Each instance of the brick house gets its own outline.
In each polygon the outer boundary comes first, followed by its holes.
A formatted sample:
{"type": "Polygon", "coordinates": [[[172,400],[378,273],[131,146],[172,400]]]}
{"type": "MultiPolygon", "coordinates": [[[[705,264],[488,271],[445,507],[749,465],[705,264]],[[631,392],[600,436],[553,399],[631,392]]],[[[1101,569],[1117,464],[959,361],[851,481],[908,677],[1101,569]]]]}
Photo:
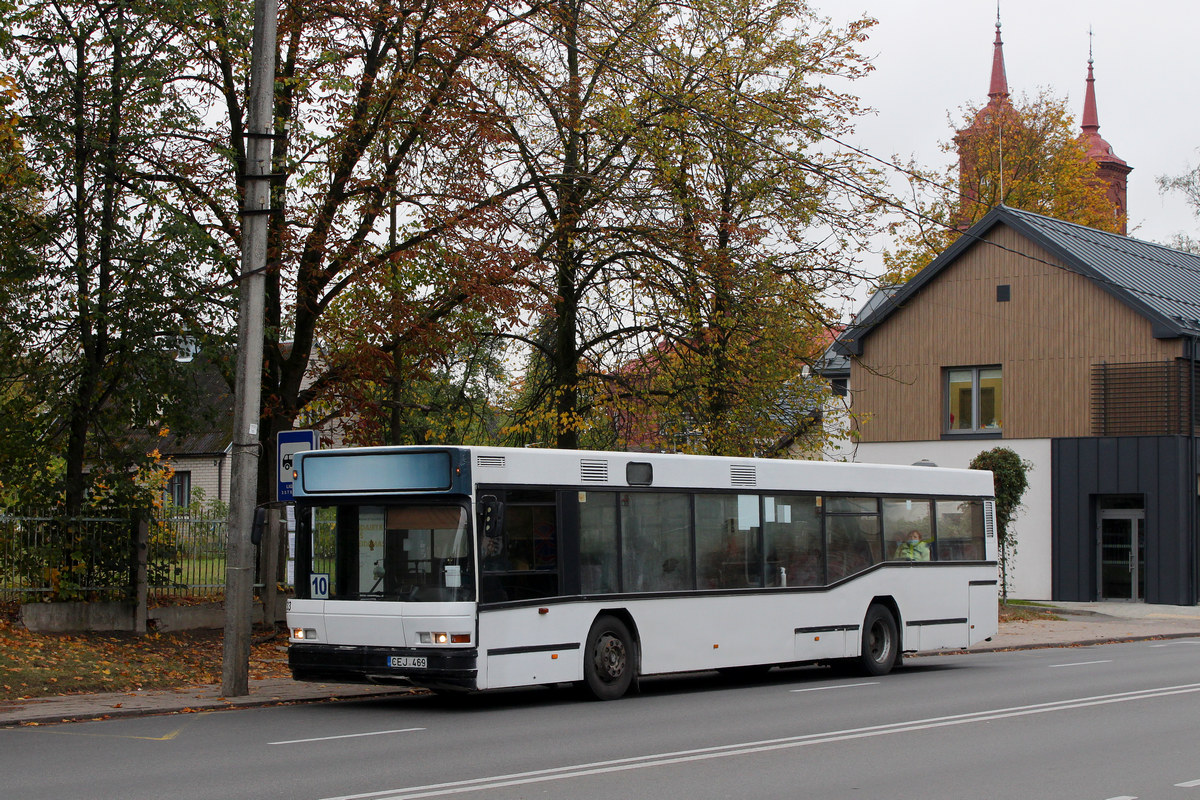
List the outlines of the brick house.
{"type": "Polygon", "coordinates": [[[1200,256],[1010,208],[998,206],[908,283],[877,296],[839,339],[826,374],[847,389],[857,444],[845,456],[862,462],[911,463],[926,459],[944,466],[966,466],[977,453],[996,446],[1009,447],[1034,464],[1023,510],[1015,525],[1018,547],[1010,593],[1017,597],[1071,601],[1118,599],[1189,605],[1198,603],[1197,493],[1197,384],[1200,380],[1200,256]]]}

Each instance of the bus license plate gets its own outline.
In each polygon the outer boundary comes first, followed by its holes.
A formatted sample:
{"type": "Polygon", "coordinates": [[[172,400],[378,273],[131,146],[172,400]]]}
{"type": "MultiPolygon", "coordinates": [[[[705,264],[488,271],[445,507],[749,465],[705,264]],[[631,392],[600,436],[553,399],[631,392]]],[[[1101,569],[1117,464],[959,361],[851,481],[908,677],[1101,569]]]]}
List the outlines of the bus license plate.
{"type": "Polygon", "coordinates": [[[393,656],[388,658],[388,666],[395,668],[417,668],[422,669],[427,668],[427,657],[401,657],[393,656]]]}

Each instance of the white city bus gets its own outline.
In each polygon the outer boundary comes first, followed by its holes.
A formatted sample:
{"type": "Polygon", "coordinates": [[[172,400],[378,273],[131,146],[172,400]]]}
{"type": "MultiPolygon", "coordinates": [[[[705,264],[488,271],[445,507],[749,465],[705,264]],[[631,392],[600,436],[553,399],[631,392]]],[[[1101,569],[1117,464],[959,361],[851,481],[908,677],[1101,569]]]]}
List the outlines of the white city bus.
{"type": "Polygon", "coordinates": [[[478,447],[428,446],[309,451],[295,456],[294,495],[297,504],[296,597],[288,602],[289,665],[296,680],[408,683],[445,691],[581,682],[602,700],[620,697],[646,675],[704,670],[763,670],[775,665],[842,661],[876,676],[888,673],[906,651],[969,647],[997,631],[997,574],[992,473],[970,470],[680,455],[478,447]]]}

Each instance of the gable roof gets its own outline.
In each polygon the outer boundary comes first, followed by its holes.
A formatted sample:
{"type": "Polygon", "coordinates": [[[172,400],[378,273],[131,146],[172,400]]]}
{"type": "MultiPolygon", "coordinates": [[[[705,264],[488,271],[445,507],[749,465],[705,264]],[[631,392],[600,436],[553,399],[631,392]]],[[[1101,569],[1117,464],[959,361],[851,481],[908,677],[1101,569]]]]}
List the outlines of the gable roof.
{"type": "Polygon", "coordinates": [[[1107,232],[1004,206],[997,206],[896,292],[867,313],[867,308],[838,340],[834,347],[844,355],[859,355],[862,351],[862,342],[873,330],[972,246],[1000,246],[983,240],[987,233],[1000,223],[1009,226],[1050,253],[1061,265],[1089,279],[1150,321],[1155,338],[1200,337],[1200,256],[1121,235],[1107,232]]]}
{"type": "Polygon", "coordinates": [[[217,364],[200,354],[186,362],[177,363],[176,391],[186,397],[185,406],[175,409],[187,417],[177,429],[173,424],[164,438],[158,434],[158,422],[148,428],[131,430],[128,434],[130,441],[136,445],[155,448],[166,458],[222,456],[230,450],[232,438],[234,395],[217,364]]]}
{"type": "Polygon", "coordinates": [[[849,352],[839,349],[839,344],[844,336],[860,321],[868,320],[885,304],[890,302],[901,289],[901,285],[883,285],[868,297],[861,309],[857,312],[851,325],[846,327],[837,335],[826,349],[818,366],[818,372],[828,378],[849,378],[851,371],[849,352]]]}
{"type": "Polygon", "coordinates": [[[163,443],[160,448],[164,455],[183,456],[218,455],[229,451],[233,436],[234,394],[217,365],[205,357],[197,356],[187,367],[186,380],[190,390],[189,411],[190,421],[189,430],[179,435],[171,434],[168,441],[163,443]]]}

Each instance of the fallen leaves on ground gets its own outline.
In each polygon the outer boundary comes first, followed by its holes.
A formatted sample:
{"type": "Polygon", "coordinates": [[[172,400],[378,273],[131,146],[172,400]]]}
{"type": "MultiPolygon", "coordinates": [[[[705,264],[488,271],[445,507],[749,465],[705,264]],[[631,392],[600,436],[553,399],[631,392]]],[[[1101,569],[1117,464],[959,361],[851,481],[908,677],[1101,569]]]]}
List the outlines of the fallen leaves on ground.
{"type": "Polygon", "coordinates": [[[1001,603],[999,609],[999,622],[1019,622],[1039,620],[1058,620],[1062,618],[1051,608],[1035,605],[1012,603],[1001,603]]]}
{"type": "MultiPolygon", "coordinates": [[[[6,615],[0,616],[0,701],[78,693],[134,691],[140,689],[170,689],[220,683],[223,653],[223,630],[199,630],[139,635],[123,632],[64,634],[37,634],[29,631],[6,615]]],[[[286,664],[286,634],[256,631],[251,648],[248,676],[252,679],[290,677],[286,664]]]]}

